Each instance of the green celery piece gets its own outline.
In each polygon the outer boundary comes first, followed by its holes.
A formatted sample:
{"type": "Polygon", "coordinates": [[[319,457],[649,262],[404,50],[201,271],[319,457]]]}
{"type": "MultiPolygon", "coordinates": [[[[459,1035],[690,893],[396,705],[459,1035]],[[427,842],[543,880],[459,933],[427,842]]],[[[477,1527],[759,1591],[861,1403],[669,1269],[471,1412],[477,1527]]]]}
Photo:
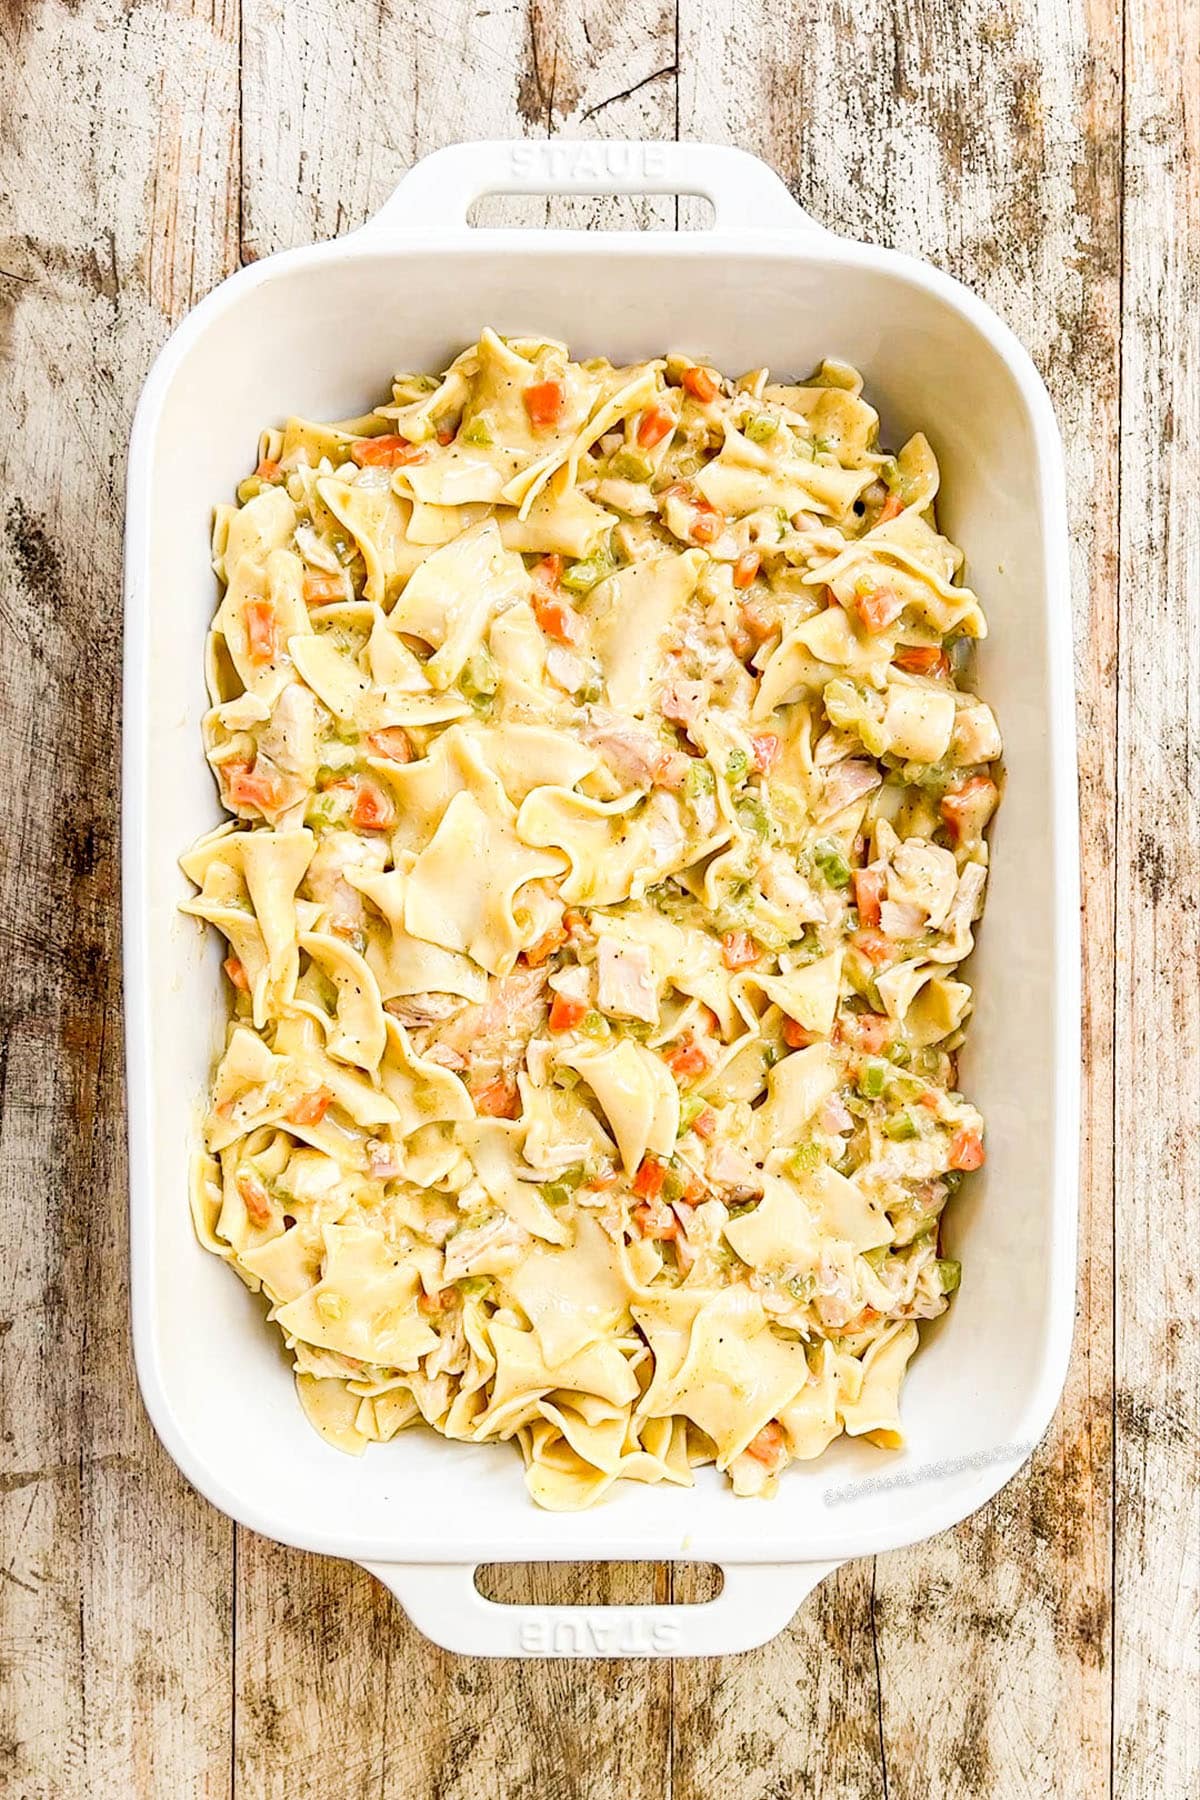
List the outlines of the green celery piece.
{"type": "Polygon", "coordinates": [[[883,1096],[887,1074],[887,1064],[877,1059],[870,1059],[864,1063],[858,1077],[857,1086],[865,1098],[878,1099],[883,1096]]]}
{"type": "Polygon", "coordinates": [[[744,435],[751,441],[758,444],[764,443],[774,436],[778,428],[778,421],[769,414],[759,414],[749,420],[744,429],[744,435]]]}
{"type": "Polygon", "coordinates": [[[813,860],[817,868],[829,885],[838,888],[846,887],[850,881],[851,871],[840,849],[832,840],[823,839],[818,841],[813,850],[813,860]]]}
{"type": "Polygon", "coordinates": [[[911,1114],[905,1111],[891,1116],[883,1121],[883,1131],[893,1141],[907,1141],[919,1136],[918,1128],[911,1114]]]}
{"type": "Polygon", "coordinates": [[[571,592],[579,594],[587,593],[601,581],[611,574],[614,566],[610,558],[602,555],[594,555],[570,564],[562,574],[562,586],[571,592]]]}

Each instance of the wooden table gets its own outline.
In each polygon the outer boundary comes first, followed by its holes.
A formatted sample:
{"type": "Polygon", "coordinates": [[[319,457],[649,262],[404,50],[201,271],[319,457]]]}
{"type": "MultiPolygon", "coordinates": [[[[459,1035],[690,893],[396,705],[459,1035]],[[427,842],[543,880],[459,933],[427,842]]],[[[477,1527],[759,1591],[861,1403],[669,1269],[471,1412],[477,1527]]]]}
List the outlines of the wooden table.
{"type": "MultiPolygon", "coordinates": [[[[1197,310],[1200,261],[1200,21],[1194,0],[943,0],[594,6],[332,5],[330,0],[11,0],[0,12],[0,376],[4,390],[0,538],[3,688],[3,1191],[0,1791],[16,1800],[212,1796],[601,1800],[895,1796],[1182,1796],[1200,1793],[1197,1583],[1197,1223],[1200,1186],[1200,537],[1197,310]],[[174,323],[239,262],[357,226],[419,153],[460,137],[557,133],[729,140],[767,155],[810,209],[836,229],[918,253],[964,277],[1012,322],[1049,381],[1066,437],[1072,500],[1087,954],[1083,1248],[1074,1357],[1062,1408],[1030,1466],[979,1515],[932,1543],[840,1570],[768,1648],[724,1663],[478,1664],[438,1653],[366,1574],[238,1532],[185,1486],[152,1436],[134,1386],[128,1339],[116,856],[122,486],[129,413],[149,360],[174,323]]],[[[666,1570],[504,1572],[498,1593],[643,1598],[666,1592],[666,1570]]],[[[666,219],[671,204],[580,205],[575,219],[666,219]]],[[[676,1573],[679,1596],[704,1578],[676,1573]]]]}

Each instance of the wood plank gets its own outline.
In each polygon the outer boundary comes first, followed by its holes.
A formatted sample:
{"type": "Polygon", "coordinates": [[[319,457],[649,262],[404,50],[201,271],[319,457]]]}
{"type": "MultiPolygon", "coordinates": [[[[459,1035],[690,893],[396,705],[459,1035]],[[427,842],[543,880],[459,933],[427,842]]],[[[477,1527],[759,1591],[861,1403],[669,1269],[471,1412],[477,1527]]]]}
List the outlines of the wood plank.
{"type": "MultiPolygon", "coordinates": [[[[508,1794],[659,1800],[664,1786],[670,1670],[666,1664],[464,1662],[444,1655],[413,1631],[394,1601],[360,1570],[302,1556],[244,1533],[238,1535],[236,1792],[260,1796],[399,1793],[442,1800],[508,1794]]],[[[413,159],[445,142],[488,136],[673,136],[674,127],[674,15],[651,0],[632,10],[607,1],[581,17],[565,5],[486,13],[452,0],[414,14],[380,9],[350,34],[330,7],[287,8],[278,0],[244,3],[245,247],[249,256],[347,231],[380,207],[413,159]]],[[[674,202],[522,201],[487,204],[486,223],[572,225],[674,223],[674,202]]],[[[577,1598],[578,1576],[567,1566],[499,1574],[497,1596],[565,1604],[577,1598]]],[[[661,1599],[666,1577],[646,1565],[614,1566],[602,1574],[600,1593],[612,1603],[661,1599]]]]}
{"type": "MultiPolygon", "coordinates": [[[[238,1606],[237,1791],[261,1800],[373,1800],[382,1793],[410,1800],[508,1800],[508,1796],[570,1796],[570,1800],[659,1800],[665,1789],[670,1667],[663,1663],[509,1661],[463,1658],[443,1653],[416,1631],[381,1585],[353,1565],[300,1555],[246,1532],[239,1533],[238,1606]]],[[[665,1576],[650,1565],[609,1565],[593,1570],[583,1592],[568,1570],[540,1565],[497,1569],[487,1588],[490,1598],[554,1605],[568,1598],[609,1605],[666,1598],[665,1576]]]]}
{"type": "Polygon", "coordinates": [[[237,14],[176,1],[170,11],[86,1],[70,10],[43,4],[2,11],[0,80],[0,407],[13,425],[0,444],[0,606],[6,626],[0,759],[13,810],[0,841],[0,903],[6,974],[0,1137],[0,1215],[10,1274],[5,1293],[4,1475],[0,1482],[0,1641],[6,1676],[0,1708],[0,1787],[23,1800],[229,1793],[231,1529],[176,1476],[154,1439],[136,1393],[129,1354],[116,867],[122,485],[128,417],[148,360],[173,320],[232,265],[236,251],[237,14]]]}
{"type": "Polygon", "coordinates": [[[1193,1794],[1200,1790],[1200,1406],[1197,1401],[1200,1150],[1200,909],[1200,688],[1200,519],[1193,497],[1200,450],[1200,377],[1196,332],[1200,308],[1200,12],[1193,0],[1128,0],[1126,16],[1125,192],[1122,384],[1118,820],[1116,871],[1121,902],[1115,941],[1118,1018],[1116,1136],[1117,1307],[1115,1432],[1118,1503],[1115,1553],[1114,1788],[1120,1796],[1193,1794]]]}
{"type": "MultiPolygon", "coordinates": [[[[1068,1389],[1054,1427],[1030,1468],[976,1519],[935,1541],[880,1560],[874,1580],[848,1569],[822,1586],[786,1636],[756,1659],[780,1671],[798,1650],[811,1671],[817,1621],[833,1623],[844,1645],[874,1645],[849,1688],[827,1681],[790,1712],[769,1772],[749,1758],[764,1792],[805,1792],[810,1779],[839,1793],[898,1794],[1095,1794],[1108,1779],[1109,1649],[1112,1051],[1113,787],[1118,364],[1120,31],[1111,9],[1095,4],[1070,19],[1054,0],[1008,5],[880,2],[853,22],[814,4],[765,14],[710,0],[680,7],[680,135],[736,142],[774,161],[802,204],[832,229],[920,254],[961,276],[1009,319],[1047,375],[1066,437],[1074,518],[1087,935],[1087,1072],[1079,1326],[1068,1389]],[[862,1757],[877,1714],[884,1764],[862,1757]]],[[[750,1709],[729,1696],[753,1693],[737,1665],[681,1665],[676,1678],[677,1720],[697,1714],[718,1729],[677,1733],[676,1792],[703,1794],[729,1768],[746,1780],[738,1750],[754,1719],[772,1720],[784,1678],[763,1682],[750,1709]]]]}
{"type": "MultiPolygon", "coordinates": [[[[633,8],[606,0],[581,15],[568,5],[540,4],[490,11],[456,0],[408,11],[385,8],[350,34],[337,10],[314,3],[298,8],[276,0],[246,0],[245,14],[243,249],[247,258],[341,234],[363,223],[382,205],[413,160],[446,143],[492,137],[669,137],[675,135],[674,12],[661,0],[639,0],[633,8]]],[[[674,222],[671,201],[526,201],[487,205],[486,224],[591,226],[674,222]]]]}

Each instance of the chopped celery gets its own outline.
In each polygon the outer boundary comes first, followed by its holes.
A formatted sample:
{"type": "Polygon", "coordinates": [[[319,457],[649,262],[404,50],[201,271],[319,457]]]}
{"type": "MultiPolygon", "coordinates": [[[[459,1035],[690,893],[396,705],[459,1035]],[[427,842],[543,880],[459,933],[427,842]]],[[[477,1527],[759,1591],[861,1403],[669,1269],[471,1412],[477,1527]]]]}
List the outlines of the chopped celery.
{"type": "Polygon", "coordinates": [[[683,1180],[675,1170],[668,1168],[664,1175],[662,1189],[662,1198],[668,1204],[681,1198],[684,1192],[685,1185],[683,1180]]]}
{"type": "Polygon", "coordinates": [[[806,1304],[811,1300],[816,1291],[816,1276],[811,1271],[791,1277],[786,1283],[787,1291],[799,1304],[806,1304]]]}
{"type": "Polygon", "coordinates": [[[483,1275],[461,1277],[455,1284],[465,1297],[480,1297],[488,1293],[493,1285],[491,1277],[483,1275]]]}
{"type": "Polygon", "coordinates": [[[613,455],[609,463],[608,473],[614,477],[636,483],[643,484],[649,481],[653,471],[648,459],[634,451],[627,449],[622,449],[613,455]]]}
{"type": "Polygon", "coordinates": [[[730,753],[726,765],[726,779],[734,785],[743,779],[749,767],[749,757],[745,749],[737,748],[730,753]]]}
{"type": "Polygon", "coordinates": [[[814,1173],[821,1164],[822,1158],[821,1152],[817,1145],[811,1142],[807,1142],[794,1147],[787,1159],[787,1165],[790,1172],[798,1176],[814,1173]]]}
{"type": "Polygon", "coordinates": [[[460,437],[463,442],[479,447],[491,447],[494,441],[490,422],[486,414],[481,413],[469,421],[460,431],[460,437]]]}
{"type": "Polygon", "coordinates": [[[911,1051],[905,1043],[898,1040],[889,1047],[887,1054],[890,1060],[895,1064],[907,1067],[911,1061],[911,1051]]]}
{"type": "Polygon", "coordinates": [[[736,1203],[728,1207],[728,1215],[731,1220],[742,1217],[756,1210],[759,1204],[759,1200],[755,1199],[736,1203]]]}
{"type": "Polygon", "coordinates": [[[770,831],[770,820],[766,810],[761,801],[753,797],[748,797],[738,802],[735,808],[737,817],[744,830],[761,839],[767,838],[770,831]]]}
{"type": "Polygon", "coordinates": [[[857,1085],[863,1096],[869,1099],[880,1099],[884,1092],[888,1071],[887,1064],[880,1059],[868,1059],[862,1066],[857,1079],[857,1085]]]}
{"type": "Polygon", "coordinates": [[[562,576],[562,586],[571,592],[580,594],[587,593],[601,581],[611,574],[614,566],[612,559],[606,554],[598,553],[568,565],[562,576]]]}
{"type": "Polygon", "coordinates": [[[712,768],[706,760],[699,759],[691,762],[686,775],[685,790],[688,796],[694,799],[703,795],[709,795],[715,792],[716,782],[712,768]]]}
{"type": "Polygon", "coordinates": [[[563,1205],[570,1201],[575,1191],[582,1183],[585,1171],[582,1165],[574,1165],[566,1169],[553,1181],[541,1184],[540,1192],[549,1205],[563,1205]]]}
{"type": "Polygon", "coordinates": [[[917,1124],[910,1113],[904,1111],[890,1116],[883,1121],[883,1130],[887,1137],[893,1141],[904,1141],[916,1138],[919,1134],[917,1124]]]}
{"type": "Polygon", "coordinates": [[[772,416],[764,413],[751,418],[744,427],[744,434],[750,441],[760,444],[765,442],[775,435],[778,428],[778,420],[772,416]]]}
{"type": "Polygon", "coordinates": [[[849,884],[851,872],[844,856],[837,844],[828,839],[821,839],[814,847],[812,855],[814,864],[829,885],[841,889],[849,884]]]}
{"type": "Polygon", "coordinates": [[[961,1278],[961,1264],[957,1259],[941,1258],[937,1260],[937,1268],[943,1294],[953,1293],[959,1287],[961,1278]]]}
{"type": "Polygon", "coordinates": [[[607,1021],[599,1011],[589,1010],[584,1016],[580,1024],[580,1029],[585,1035],[595,1038],[601,1038],[609,1035],[609,1026],[607,1021]]]}
{"type": "Polygon", "coordinates": [[[680,1137],[691,1129],[696,1120],[705,1109],[707,1102],[701,1097],[697,1095],[691,1095],[681,1100],[678,1133],[680,1137]]]}
{"type": "Polygon", "coordinates": [[[483,646],[479,646],[472,653],[465,665],[459,680],[459,684],[465,697],[473,704],[481,698],[490,698],[495,694],[499,681],[499,673],[496,663],[489,650],[483,646]]]}

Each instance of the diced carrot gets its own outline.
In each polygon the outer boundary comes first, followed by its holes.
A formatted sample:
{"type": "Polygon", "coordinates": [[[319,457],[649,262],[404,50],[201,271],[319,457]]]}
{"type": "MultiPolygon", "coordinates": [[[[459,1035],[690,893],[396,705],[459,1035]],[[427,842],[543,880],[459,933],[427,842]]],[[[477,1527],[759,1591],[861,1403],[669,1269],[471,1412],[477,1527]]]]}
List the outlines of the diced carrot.
{"type": "Polygon", "coordinates": [[[905,601],[891,588],[882,587],[857,595],[856,600],[857,609],[867,632],[877,634],[887,628],[904,610],[905,601]]]}
{"type": "Polygon", "coordinates": [[[667,1173],[665,1166],[654,1157],[647,1156],[643,1158],[634,1176],[632,1183],[632,1191],[640,1198],[649,1200],[660,1198],[667,1173]]]}
{"type": "Polygon", "coordinates": [[[552,1002],[549,1015],[549,1026],[552,1031],[559,1032],[575,1029],[582,1021],[588,1010],[586,1001],[574,999],[561,993],[556,993],[552,1002]]]}
{"type": "Polygon", "coordinates": [[[388,830],[394,819],[394,809],[389,798],[375,783],[363,780],[356,785],[354,802],[351,812],[351,821],[355,828],[361,830],[388,830]]]}
{"type": "Polygon", "coordinates": [[[262,481],[272,482],[276,481],[282,472],[281,465],[277,460],[264,458],[259,461],[254,473],[262,481]]]}
{"type": "Polygon", "coordinates": [[[283,785],[276,771],[269,767],[263,767],[257,761],[253,767],[245,762],[230,762],[221,766],[229,800],[234,807],[254,806],[265,812],[278,810],[283,800],[283,785]]]}
{"type": "Polygon", "coordinates": [[[718,385],[710,371],[697,365],[685,371],[681,379],[681,383],[685,391],[704,404],[709,404],[718,396],[718,385]]]}
{"type": "Polygon", "coordinates": [[[237,1191],[243,1202],[248,1218],[253,1225],[260,1228],[270,1223],[273,1216],[269,1193],[261,1178],[251,1170],[242,1169],[238,1174],[236,1182],[237,1191]]]}
{"type": "Polygon", "coordinates": [[[940,812],[955,843],[962,837],[964,827],[976,812],[986,821],[999,795],[996,785],[988,776],[978,775],[970,778],[958,788],[945,793],[940,804],[940,812]]]}
{"type": "Polygon", "coordinates": [[[951,1142],[949,1150],[949,1166],[951,1170],[966,1171],[977,1170],[986,1161],[982,1139],[978,1131],[963,1128],[956,1133],[951,1142]]]}
{"type": "Polygon", "coordinates": [[[676,421],[672,414],[659,408],[652,408],[643,414],[636,433],[637,443],[641,448],[653,448],[675,429],[676,421]]]}
{"type": "Polygon", "coordinates": [[[722,937],[722,956],[726,967],[731,970],[738,970],[748,966],[757,960],[759,953],[758,948],[750,934],[744,931],[728,931],[722,937]]]}
{"type": "Polygon", "coordinates": [[[557,423],[566,401],[566,390],[562,381],[552,380],[532,385],[524,393],[524,404],[531,422],[536,427],[548,427],[557,423]]]}
{"type": "Polygon", "coordinates": [[[562,599],[550,597],[535,589],[532,598],[533,610],[539,626],[546,635],[557,642],[569,644],[577,641],[579,634],[579,620],[576,611],[562,599]]]}
{"type": "Polygon", "coordinates": [[[785,1043],[792,1049],[799,1049],[808,1047],[818,1040],[816,1035],[791,1018],[785,1018],[782,1033],[785,1043]]]}
{"type": "Polygon", "coordinates": [[[705,1107],[693,1122],[693,1128],[700,1137],[710,1141],[716,1130],[717,1120],[715,1111],[710,1107],[705,1107]]]}
{"type": "Polygon", "coordinates": [[[309,1126],[319,1124],[323,1119],[333,1099],[332,1093],[325,1087],[320,1087],[299,1097],[286,1115],[288,1122],[296,1125],[309,1126]]]}
{"type": "Polygon", "coordinates": [[[750,741],[754,766],[759,773],[767,773],[773,768],[779,757],[781,746],[779,737],[771,732],[751,735],[750,741]]]}
{"type": "Polygon", "coordinates": [[[383,435],[363,440],[352,445],[350,453],[353,461],[360,467],[396,467],[421,463],[427,459],[428,452],[426,448],[397,435],[383,435]]]}
{"type": "Polygon", "coordinates": [[[440,447],[447,447],[454,441],[456,434],[455,427],[448,425],[438,429],[436,433],[436,440],[440,447]]]}
{"type": "Polygon", "coordinates": [[[700,545],[707,545],[716,541],[724,527],[724,516],[713,508],[698,509],[692,521],[689,534],[693,541],[700,545]]]}
{"type": "Polygon", "coordinates": [[[541,586],[557,589],[561,582],[564,560],[560,554],[549,554],[540,558],[530,572],[534,582],[541,586]]]}
{"type": "Polygon", "coordinates": [[[235,989],[242,992],[248,992],[250,985],[246,970],[242,962],[237,958],[232,956],[224,961],[223,966],[224,971],[235,989]]]}
{"type": "Polygon", "coordinates": [[[306,570],[303,580],[303,595],[306,605],[313,606],[332,603],[346,599],[350,593],[345,575],[306,570]]]}
{"type": "Polygon", "coordinates": [[[755,550],[747,550],[739,556],[734,566],[732,580],[735,588],[742,589],[750,587],[759,571],[761,560],[759,552],[755,550]]]}
{"type": "Polygon", "coordinates": [[[248,653],[251,661],[258,663],[269,663],[277,653],[277,620],[275,610],[268,601],[252,600],[246,603],[244,614],[247,634],[248,653]]]}
{"type": "Polygon", "coordinates": [[[865,928],[854,933],[850,941],[870,963],[876,966],[880,966],[892,960],[895,948],[891,940],[877,929],[865,928]]]}
{"type": "Polygon", "coordinates": [[[412,741],[405,729],[398,726],[391,726],[367,734],[367,746],[377,756],[401,764],[412,762],[414,754],[412,741]]]}
{"type": "Polygon", "coordinates": [[[641,1237],[659,1241],[675,1240],[679,1234],[679,1222],[671,1208],[658,1199],[644,1201],[632,1209],[631,1220],[641,1237]]]}
{"type": "Polygon", "coordinates": [[[918,675],[930,675],[945,676],[949,671],[949,662],[944,653],[936,646],[913,645],[900,648],[893,659],[896,666],[905,672],[918,675]]]}
{"type": "Polygon", "coordinates": [[[524,960],[527,966],[536,967],[543,963],[567,942],[567,933],[560,924],[553,926],[523,952],[524,960]]]}
{"type": "Polygon", "coordinates": [[[771,1420],[761,1429],[746,1447],[746,1453],[772,1470],[777,1468],[786,1450],[786,1438],[782,1427],[777,1421],[771,1420]]]}
{"type": "Polygon", "coordinates": [[[422,1292],[417,1299],[417,1306],[420,1313],[427,1317],[437,1316],[452,1307],[459,1297],[458,1290],[453,1286],[446,1286],[430,1294],[422,1292]]]}
{"type": "Polygon", "coordinates": [[[897,494],[889,493],[882,506],[877,516],[876,523],[883,523],[895,518],[905,509],[903,503],[897,494]]]}
{"type": "Polygon", "coordinates": [[[667,1054],[666,1058],[668,1065],[679,1080],[693,1080],[704,1074],[708,1067],[708,1059],[702,1048],[691,1040],[678,1045],[667,1054]]]}
{"type": "Polygon", "coordinates": [[[498,1078],[472,1095],[477,1115],[502,1118],[516,1118],[519,1108],[518,1092],[514,1081],[498,1078]]]}
{"type": "Polygon", "coordinates": [[[881,914],[881,906],[885,889],[885,878],[882,870],[868,868],[855,869],[852,875],[856,905],[861,926],[869,928],[879,927],[881,914]]]}
{"type": "Polygon", "coordinates": [[[562,924],[569,936],[574,936],[585,930],[588,922],[585,914],[577,908],[567,908],[562,915],[562,924]]]}

